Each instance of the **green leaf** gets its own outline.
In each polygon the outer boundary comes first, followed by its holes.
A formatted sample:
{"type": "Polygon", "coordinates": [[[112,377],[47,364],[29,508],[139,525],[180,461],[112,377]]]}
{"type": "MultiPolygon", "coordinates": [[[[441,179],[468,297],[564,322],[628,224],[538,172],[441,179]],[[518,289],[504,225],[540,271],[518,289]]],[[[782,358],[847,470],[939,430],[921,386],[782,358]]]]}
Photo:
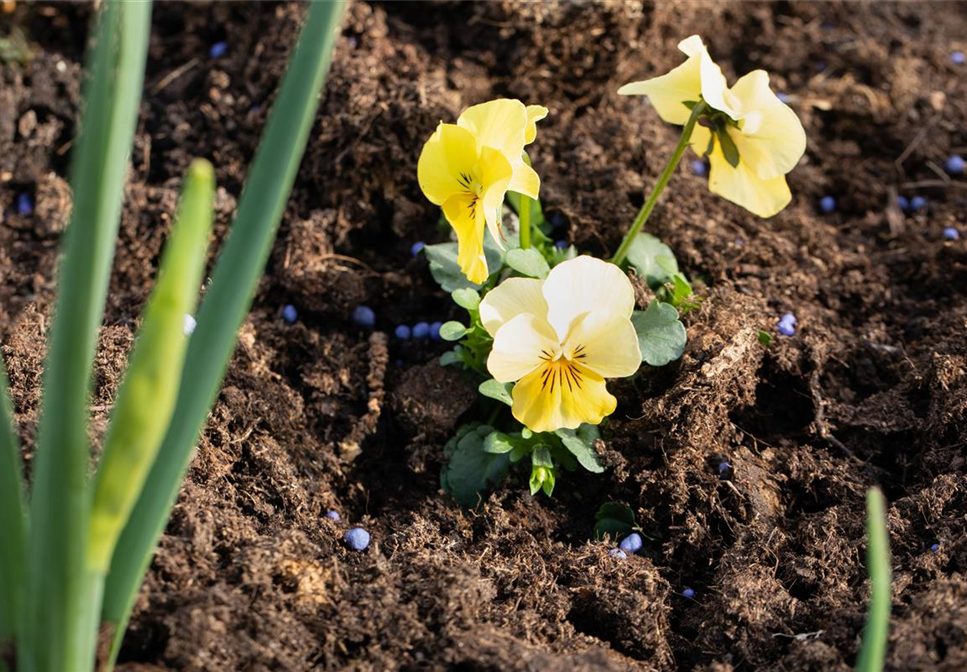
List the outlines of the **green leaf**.
{"type": "Polygon", "coordinates": [[[532,446],[523,442],[521,442],[516,444],[510,454],[510,462],[515,463],[530,455],[532,451],[532,446]]]}
{"type": "Polygon", "coordinates": [[[483,445],[483,450],[488,453],[495,454],[502,454],[511,452],[518,443],[512,436],[499,432],[492,432],[485,439],[483,445]]]}
{"type": "Polygon", "coordinates": [[[609,502],[601,505],[595,516],[596,522],[594,528],[595,539],[602,540],[607,534],[612,540],[616,540],[632,531],[635,527],[635,519],[633,510],[626,505],[614,502],[609,502]]]}
{"type": "MultiPolygon", "coordinates": [[[[183,368],[188,384],[181,386],[171,425],[138,501],[116,547],[105,589],[103,627],[115,633],[108,667],[112,667],[132,607],[155,546],[165,526],[191,460],[200,431],[219,390],[235,346],[237,334],[247,314],[260,276],[264,269],[312,127],[346,3],[342,2],[309,3],[305,22],[279,90],[243,190],[232,227],[218,257],[208,290],[202,302],[183,368]]],[[[124,3],[124,7],[141,6],[137,3],[124,3]]]]}
{"type": "Polygon", "coordinates": [[[462,506],[473,507],[480,501],[484,493],[503,480],[506,476],[510,464],[509,455],[489,453],[484,450],[484,439],[494,432],[490,426],[480,425],[464,434],[461,438],[455,438],[448,442],[445,452],[450,458],[441,472],[441,487],[462,506]]]}
{"type": "Polygon", "coordinates": [[[513,387],[514,383],[501,383],[493,379],[488,379],[479,385],[478,390],[483,396],[503,402],[509,406],[513,406],[513,399],[511,395],[511,391],[513,387]]]}
{"type": "Polygon", "coordinates": [[[773,336],[767,332],[760,330],[758,333],[758,339],[761,344],[767,347],[770,346],[773,341],[773,336]]]}
{"type": "MultiPolygon", "coordinates": [[[[575,457],[580,465],[592,473],[603,473],[606,469],[600,462],[599,458],[593,447],[593,443],[597,436],[590,438],[591,434],[584,432],[567,429],[558,429],[555,433],[561,440],[566,449],[575,457]]],[[[580,427],[594,427],[586,424],[580,427]]],[[[598,429],[595,428],[595,435],[598,429]]]]}
{"type": "Polygon", "coordinates": [[[467,327],[456,321],[448,321],[441,326],[440,333],[441,338],[446,341],[456,341],[464,337],[468,332],[467,327]]]}
{"type": "Polygon", "coordinates": [[[15,641],[22,615],[21,608],[23,600],[23,581],[26,574],[26,551],[27,533],[23,470],[19,441],[13,425],[13,413],[5,367],[0,357],[0,540],[0,640],[15,641]]]}
{"type": "Polygon", "coordinates": [[[652,366],[663,366],[681,357],[685,347],[687,334],[684,326],[679,319],[678,311],[671,305],[654,300],[645,311],[634,311],[631,319],[637,333],[643,361],[652,366]]]}
{"type": "Polygon", "coordinates": [[[871,587],[870,598],[861,646],[857,659],[855,668],[856,672],[879,672],[883,670],[889,636],[889,625],[891,612],[892,572],[890,564],[889,536],[886,515],[886,501],[881,491],[877,488],[871,488],[867,493],[866,503],[867,515],[867,549],[866,558],[871,587]]]}
{"type": "Polygon", "coordinates": [[[440,360],[441,366],[447,366],[452,364],[463,363],[463,359],[457,348],[446,352],[441,355],[440,360]]]}
{"type": "Polygon", "coordinates": [[[655,236],[642,232],[632,242],[628,250],[627,258],[629,262],[635,269],[637,274],[644,279],[647,285],[654,290],[663,287],[678,270],[678,265],[673,252],[668,246],[655,236]]]}
{"type": "Polygon", "coordinates": [[[26,581],[26,598],[20,639],[17,643],[18,670],[85,670],[94,667],[101,578],[85,567],[90,506],[88,416],[87,404],[91,387],[91,369],[109,283],[130,153],[139,110],[150,27],[150,3],[103,3],[96,15],[95,39],[87,58],[89,77],[85,83],[81,117],[71,163],[73,209],[63,244],[56,300],[44,374],[44,394],[34,460],[27,556],[27,577],[9,577],[26,581]]]}
{"type": "Polygon", "coordinates": [[[739,152],[734,142],[731,138],[724,124],[718,124],[716,131],[716,135],[719,141],[724,157],[729,164],[734,168],[738,166],[740,157],[739,152]]]}
{"type": "Polygon", "coordinates": [[[505,260],[509,267],[525,276],[541,279],[546,278],[550,270],[547,260],[534,248],[527,249],[513,249],[508,251],[505,260]]]}
{"type": "Polygon", "coordinates": [[[477,310],[481,299],[479,294],[476,290],[469,288],[460,288],[451,293],[452,300],[459,306],[469,311],[477,310]]]}
{"type": "Polygon", "coordinates": [[[184,316],[194,312],[203,278],[213,213],[215,182],[214,169],[208,161],[199,158],[190,166],[183,190],[178,215],[164,252],[157,282],[144,312],[144,321],[137,338],[124,380],[116,400],[95,479],[87,557],[89,566],[101,573],[107,572],[115,544],[142,488],[168,427],[176,401],[188,339],[184,334],[184,316]]]}

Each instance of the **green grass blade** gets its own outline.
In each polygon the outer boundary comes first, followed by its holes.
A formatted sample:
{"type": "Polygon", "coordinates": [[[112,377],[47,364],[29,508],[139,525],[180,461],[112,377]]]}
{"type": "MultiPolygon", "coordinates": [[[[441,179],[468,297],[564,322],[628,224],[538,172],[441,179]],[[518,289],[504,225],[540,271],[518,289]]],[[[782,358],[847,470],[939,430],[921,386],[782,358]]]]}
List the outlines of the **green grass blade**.
{"type": "Polygon", "coordinates": [[[13,425],[13,414],[5,368],[0,357],[0,541],[0,631],[0,646],[16,640],[20,624],[26,554],[26,523],[23,490],[23,469],[18,438],[13,425]]]}
{"type": "Polygon", "coordinates": [[[202,304],[185,363],[185,375],[170,428],[141,495],[116,547],[106,587],[103,618],[107,624],[117,627],[114,654],[158,538],[162,532],[190,462],[201,426],[218,392],[236,342],[237,333],[250,306],[257,283],[266,262],[299,165],[315,115],[345,3],[310,2],[306,22],[283,81],[247,179],[233,226],[215,267],[212,282],[202,304]]]}
{"type": "Polygon", "coordinates": [[[855,670],[859,672],[879,672],[883,669],[889,632],[889,624],[891,612],[891,589],[892,575],[890,561],[889,539],[886,521],[886,503],[882,492],[877,488],[873,488],[867,492],[867,564],[871,582],[871,594],[861,647],[857,660],[855,670]]]}
{"type": "Polygon", "coordinates": [[[88,565],[101,574],[107,574],[116,542],[143,486],[169,425],[176,402],[188,340],[184,332],[184,315],[194,312],[205,265],[213,212],[214,170],[208,161],[196,160],[189,169],[183,189],[179,212],[164,253],[157,283],[145,310],[143,323],[112,413],[111,421],[95,480],[88,547],[88,565]]]}
{"type": "Polygon", "coordinates": [[[84,568],[90,497],[88,481],[88,403],[92,363],[108,285],[126,174],[141,95],[150,21],[150,3],[107,2],[97,17],[96,39],[88,58],[90,78],[85,87],[84,108],[72,162],[73,212],[63,242],[65,254],[59,270],[58,288],[44,380],[44,397],[33,472],[28,557],[29,574],[23,642],[18,646],[19,668],[30,671],[85,670],[92,666],[97,621],[91,617],[91,596],[96,589],[84,568]]]}

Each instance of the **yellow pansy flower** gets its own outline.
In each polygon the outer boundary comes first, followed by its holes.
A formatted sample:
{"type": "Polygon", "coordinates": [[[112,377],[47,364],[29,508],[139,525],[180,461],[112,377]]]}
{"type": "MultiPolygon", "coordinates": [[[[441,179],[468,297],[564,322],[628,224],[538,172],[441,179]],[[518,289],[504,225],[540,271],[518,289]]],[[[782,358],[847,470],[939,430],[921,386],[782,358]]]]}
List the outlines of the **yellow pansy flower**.
{"type": "Polygon", "coordinates": [[[498,382],[517,382],[512,391],[514,417],[534,432],[547,432],[563,428],[576,429],[583,423],[597,424],[616,409],[616,399],[607,391],[605,379],[632,376],[642,363],[636,331],[630,319],[635,305],[634,290],[626,275],[615,265],[586,255],[558,264],[544,280],[517,278],[507,279],[484,297],[479,307],[481,323],[495,340],[486,367],[498,382]]]}
{"type": "Polygon", "coordinates": [[[541,182],[536,172],[524,161],[523,148],[536,137],[536,122],[546,116],[547,109],[539,106],[526,106],[518,100],[499,99],[468,108],[459,117],[456,124],[441,123],[424,146],[418,164],[418,181],[423,192],[431,202],[442,207],[446,218],[456,232],[459,247],[458,260],[461,270],[471,282],[483,283],[489,276],[483,245],[485,226],[500,246],[502,240],[500,211],[507,190],[514,191],[536,199],[541,182]]]}
{"type": "Polygon", "coordinates": [[[718,65],[714,63],[700,37],[694,34],[677,45],[688,57],[684,63],[666,74],[652,79],[625,85],[617,93],[624,95],[646,95],[664,122],[685,125],[695,105],[703,101],[709,109],[704,120],[695,127],[689,142],[696,153],[710,155],[709,190],[763,217],[771,217],[787,206],[792,197],[784,176],[796,166],[805,151],[806,139],[804,130],[796,114],[770,90],[768,73],[758,69],[742,77],[730,89],[718,65]]]}

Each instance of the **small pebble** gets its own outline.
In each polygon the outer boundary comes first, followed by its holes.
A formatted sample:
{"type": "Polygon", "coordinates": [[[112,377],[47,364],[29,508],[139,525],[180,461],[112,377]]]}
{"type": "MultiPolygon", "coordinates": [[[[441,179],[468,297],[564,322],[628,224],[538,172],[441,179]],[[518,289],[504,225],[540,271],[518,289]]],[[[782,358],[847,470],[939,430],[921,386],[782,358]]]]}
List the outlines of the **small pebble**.
{"type": "Polygon", "coordinates": [[[931,545],[930,550],[933,552],[938,552],[940,549],[940,545],[937,543],[933,543],[935,544],[931,545]]]}
{"type": "Polygon", "coordinates": [[[910,199],[910,208],[912,212],[918,211],[926,207],[927,203],[926,199],[921,196],[915,196],[910,199]]]}
{"type": "Polygon", "coordinates": [[[836,210],[836,200],[831,196],[825,196],[820,199],[819,206],[821,211],[826,214],[830,214],[836,210]]]}
{"type": "Polygon", "coordinates": [[[827,68],[827,64],[825,62],[819,61],[821,62],[816,63],[815,68],[817,72],[821,72],[825,70],[827,68]]]}
{"type": "Polygon", "coordinates": [[[963,174],[965,170],[965,161],[960,155],[952,155],[945,161],[945,168],[948,173],[956,175],[963,174]]]}
{"type": "Polygon", "coordinates": [[[952,241],[958,240],[961,237],[959,232],[956,228],[948,227],[943,230],[943,236],[945,240],[952,241]]]}
{"type": "Polygon", "coordinates": [[[327,518],[337,521],[341,520],[341,516],[337,511],[333,510],[328,510],[326,514],[325,514],[327,518]]]}
{"type": "Polygon", "coordinates": [[[902,212],[906,213],[910,211],[910,202],[906,197],[901,195],[897,197],[897,204],[899,208],[900,208],[902,212]]]}
{"type": "Polygon", "coordinates": [[[704,161],[700,159],[691,160],[690,164],[693,174],[697,176],[705,176],[707,173],[707,167],[704,161]]]}
{"type": "Polygon", "coordinates": [[[22,216],[30,216],[34,210],[34,202],[30,195],[26,193],[22,193],[18,195],[17,203],[18,213],[22,216]]]}
{"type": "Polygon", "coordinates": [[[409,326],[405,325],[398,325],[395,330],[394,333],[397,338],[401,340],[407,340],[412,336],[412,332],[409,326]]]}
{"type": "Polygon", "coordinates": [[[787,314],[776,324],[777,331],[782,335],[787,336],[791,336],[795,335],[795,318],[793,317],[791,321],[785,316],[791,314],[787,314]]]}
{"type": "Polygon", "coordinates": [[[437,321],[430,324],[429,329],[429,338],[434,341],[440,341],[441,339],[440,333],[443,322],[437,321]]]}
{"type": "Polygon", "coordinates": [[[612,548],[608,553],[609,557],[614,557],[620,559],[627,559],[627,554],[622,549],[618,548],[612,548]]]}
{"type": "Polygon", "coordinates": [[[962,51],[955,51],[951,53],[950,59],[952,63],[957,65],[961,65],[967,62],[967,58],[962,51]]]}
{"type": "Polygon", "coordinates": [[[284,321],[290,324],[292,324],[296,322],[298,318],[298,313],[296,308],[292,304],[287,304],[283,309],[282,316],[284,321]]]}
{"type": "Polygon", "coordinates": [[[565,217],[559,212],[555,212],[551,214],[550,219],[551,226],[556,229],[564,227],[567,223],[565,217]]]}
{"type": "Polygon", "coordinates": [[[343,538],[347,545],[354,550],[359,551],[364,551],[370,545],[370,534],[364,529],[356,527],[351,529],[345,534],[343,538]]]}
{"type": "Polygon", "coordinates": [[[744,247],[745,243],[744,239],[742,238],[737,238],[734,240],[734,244],[739,247],[744,247]]]}
{"type": "Polygon", "coordinates": [[[777,98],[783,103],[788,103],[788,98],[787,94],[780,92],[776,94],[777,98]]]}
{"type": "Polygon", "coordinates": [[[209,55],[210,59],[218,59],[222,57],[226,54],[228,47],[227,43],[223,41],[214,43],[210,48],[209,55]]]}
{"type": "Polygon", "coordinates": [[[375,325],[375,314],[373,310],[366,306],[359,306],[352,312],[352,321],[358,325],[365,328],[372,329],[375,325]]]}
{"type": "Polygon", "coordinates": [[[557,240],[554,245],[557,249],[562,251],[566,249],[569,245],[569,243],[565,240],[557,240]]]}
{"type": "Polygon", "coordinates": [[[781,317],[780,321],[789,323],[793,325],[797,324],[797,319],[795,315],[791,313],[784,313],[781,317]]]}
{"type": "Polygon", "coordinates": [[[692,599],[695,595],[695,591],[691,588],[686,588],[682,591],[682,595],[686,598],[692,599]]]}
{"type": "Polygon", "coordinates": [[[625,551],[627,553],[635,553],[643,547],[643,541],[641,535],[636,532],[632,532],[621,541],[619,545],[619,550],[625,551]]]}
{"type": "Polygon", "coordinates": [[[414,258],[425,248],[425,242],[419,241],[414,243],[411,247],[411,254],[414,258]]]}
{"type": "Polygon", "coordinates": [[[417,339],[423,339],[428,337],[430,332],[430,327],[428,323],[424,322],[419,322],[414,325],[412,329],[412,336],[417,339]]]}
{"type": "Polygon", "coordinates": [[[183,332],[186,336],[190,336],[194,331],[197,325],[195,318],[189,314],[185,314],[183,322],[183,332]]]}
{"type": "Polygon", "coordinates": [[[355,49],[358,44],[357,38],[353,37],[349,37],[347,41],[348,44],[350,48],[355,49]]]}
{"type": "Polygon", "coordinates": [[[726,472],[732,468],[729,462],[725,461],[722,461],[718,466],[719,473],[726,472]]]}

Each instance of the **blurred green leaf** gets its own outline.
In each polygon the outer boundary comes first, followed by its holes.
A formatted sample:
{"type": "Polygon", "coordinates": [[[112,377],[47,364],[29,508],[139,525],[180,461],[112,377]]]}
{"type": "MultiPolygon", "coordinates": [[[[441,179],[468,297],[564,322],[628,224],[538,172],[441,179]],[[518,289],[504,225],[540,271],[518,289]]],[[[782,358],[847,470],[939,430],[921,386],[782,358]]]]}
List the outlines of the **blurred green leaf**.
{"type": "Polygon", "coordinates": [[[459,322],[455,321],[448,321],[441,326],[440,333],[441,338],[446,341],[456,341],[464,337],[468,331],[467,327],[459,322]]]}
{"type": "Polygon", "coordinates": [[[652,366],[663,366],[681,357],[687,340],[687,334],[684,326],[679,319],[678,311],[671,305],[654,300],[645,311],[634,311],[631,319],[637,333],[643,361],[652,366]]]}
{"type": "Polygon", "coordinates": [[[487,425],[474,425],[468,430],[461,432],[447,443],[444,452],[450,459],[441,471],[441,487],[461,505],[467,507],[476,506],[490,488],[504,480],[509,466],[509,458],[507,454],[499,454],[489,453],[484,450],[484,440],[493,432],[493,428],[487,425]]]}
{"type": "Polygon", "coordinates": [[[635,529],[635,516],[631,508],[626,505],[615,502],[609,502],[601,505],[595,516],[596,521],[594,529],[595,539],[602,540],[606,535],[615,541],[635,529]]]}
{"type": "Polygon", "coordinates": [[[539,251],[533,248],[527,249],[514,249],[507,252],[505,261],[510,268],[528,277],[541,279],[546,278],[550,270],[550,268],[547,261],[539,251]]]}
{"type": "Polygon", "coordinates": [[[468,288],[454,290],[451,294],[453,301],[459,306],[469,311],[476,310],[480,303],[480,295],[475,289],[468,288]]]}
{"type": "Polygon", "coordinates": [[[594,442],[599,436],[597,426],[582,424],[577,431],[569,429],[559,429],[555,433],[561,440],[566,449],[574,456],[582,467],[593,473],[603,473],[606,469],[600,462],[599,458],[593,446],[594,442]]]}
{"type": "MultiPolygon", "coordinates": [[[[237,333],[248,312],[259,279],[265,266],[314,121],[345,5],[344,1],[308,3],[305,23],[277,95],[238,204],[236,216],[213,271],[211,282],[201,305],[183,369],[189,384],[181,386],[171,425],[137,503],[118,542],[105,588],[103,618],[106,630],[115,632],[106,669],[112,668],[131,609],[158,539],[164,528],[189,465],[201,429],[220,388],[236,342],[237,333]]],[[[125,3],[126,8],[140,3],[125,3]]]]}
{"type": "Polygon", "coordinates": [[[511,393],[514,383],[501,383],[493,379],[488,379],[479,385],[478,390],[483,396],[503,402],[509,406],[513,406],[513,399],[511,393]]]}
{"type": "Polygon", "coordinates": [[[647,285],[654,290],[662,287],[670,280],[671,276],[679,271],[678,265],[674,254],[670,248],[658,238],[648,233],[642,232],[632,242],[627,255],[628,262],[634,267],[637,274],[644,279],[647,285]]]}

